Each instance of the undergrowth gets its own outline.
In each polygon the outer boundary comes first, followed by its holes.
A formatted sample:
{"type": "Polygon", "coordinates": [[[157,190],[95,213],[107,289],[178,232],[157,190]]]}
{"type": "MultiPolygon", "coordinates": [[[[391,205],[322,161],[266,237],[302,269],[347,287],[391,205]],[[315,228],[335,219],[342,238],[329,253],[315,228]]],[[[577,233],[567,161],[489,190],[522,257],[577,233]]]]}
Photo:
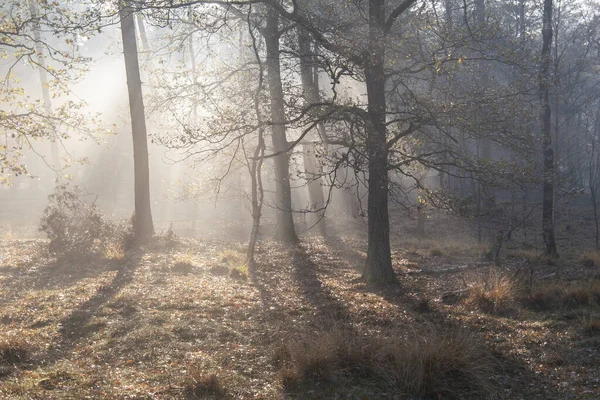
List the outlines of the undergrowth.
{"type": "MultiPolygon", "coordinates": [[[[326,391],[326,386],[339,387],[356,385],[371,386],[382,392],[388,392],[394,395],[441,399],[480,398],[492,392],[494,385],[489,379],[497,365],[496,361],[479,341],[468,333],[454,329],[448,331],[432,329],[424,334],[405,336],[399,333],[390,337],[364,336],[345,330],[333,329],[304,339],[293,341],[277,351],[274,357],[275,364],[279,366],[279,380],[288,393],[296,394],[299,398],[318,387],[326,391]]],[[[375,396],[380,394],[370,393],[375,396]]]]}

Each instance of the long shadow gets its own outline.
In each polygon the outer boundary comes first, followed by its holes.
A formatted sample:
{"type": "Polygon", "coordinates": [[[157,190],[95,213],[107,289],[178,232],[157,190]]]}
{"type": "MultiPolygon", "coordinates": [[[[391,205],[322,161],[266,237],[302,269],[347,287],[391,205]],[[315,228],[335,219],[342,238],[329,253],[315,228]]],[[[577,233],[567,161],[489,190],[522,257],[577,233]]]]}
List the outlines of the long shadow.
{"type": "Polygon", "coordinates": [[[271,316],[298,313],[313,313],[309,323],[318,324],[322,329],[324,324],[337,323],[347,320],[347,313],[345,308],[322,283],[317,274],[321,272],[326,273],[330,265],[320,266],[312,261],[303,243],[285,249],[285,259],[291,262],[286,271],[294,286],[298,288],[301,296],[309,305],[310,309],[287,309],[283,307],[280,297],[287,295],[283,293],[277,293],[277,276],[271,275],[271,271],[279,269],[274,265],[265,266],[271,264],[271,260],[259,259],[259,267],[250,268],[250,280],[259,292],[265,314],[271,316]]]}
{"type": "MultiPolygon", "coordinates": [[[[487,343],[498,363],[498,372],[494,378],[498,388],[505,388],[513,391],[504,393],[499,399],[505,399],[524,398],[536,400],[549,399],[565,399],[574,398],[572,393],[558,389],[551,383],[551,377],[539,375],[528,367],[527,361],[517,355],[493,349],[493,344],[487,343]]],[[[416,281],[405,279],[407,277],[397,273],[398,283],[381,287],[371,286],[364,284],[355,286],[355,290],[376,294],[391,303],[404,308],[412,314],[417,322],[442,330],[447,329],[466,329],[472,332],[475,337],[486,343],[482,333],[474,326],[461,327],[448,313],[433,307],[424,307],[422,298],[417,295],[422,290],[416,286],[416,281]]],[[[339,237],[327,237],[326,244],[337,256],[345,258],[348,263],[357,270],[361,269],[364,262],[364,257],[339,237]]],[[[418,325],[412,328],[417,334],[420,329],[418,325]]]]}
{"type": "MultiPolygon", "coordinates": [[[[317,311],[317,316],[321,317],[326,320],[339,321],[344,321],[348,320],[348,315],[345,306],[337,299],[332,295],[330,290],[324,286],[318,276],[319,272],[327,273],[327,269],[336,267],[328,263],[324,265],[318,265],[312,260],[305,247],[299,246],[292,255],[292,270],[294,280],[297,282],[303,295],[317,311]]],[[[323,255],[319,251],[314,256],[323,255]]]]}
{"type": "Polygon", "coordinates": [[[138,267],[143,254],[143,250],[137,250],[134,252],[130,253],[116,269],[117,273],[111,282],[99,288],[91,298],[81,304],[59,323],[61,327],[58,333],[58,338],[43,359],[47,362],[52,362],[57,360],[70,353],[79,342],[97,330],[99,328],[93,324],[89,324],[93,317],[97,315],[103,306],[112,299],[125,287],[132,282],[135,272],[138,267]]]}
{"type": "Polygon", "coordinates": [[[7,264],[2,267],[1,272],[6,278],[3,283],[7,287],[15,286],[15,289],[32,290],[44,290],[63,289],[72,286],[85,279],[94,278],[107,271],[114,270],[116,266],[116,262],[105,259],[102,255],[76,256],[71,256],[67,258],[57,258],[48,254],[45,244],[36,242],[27,249],[29,259],[25,262],[14,265],[7,264]]]}

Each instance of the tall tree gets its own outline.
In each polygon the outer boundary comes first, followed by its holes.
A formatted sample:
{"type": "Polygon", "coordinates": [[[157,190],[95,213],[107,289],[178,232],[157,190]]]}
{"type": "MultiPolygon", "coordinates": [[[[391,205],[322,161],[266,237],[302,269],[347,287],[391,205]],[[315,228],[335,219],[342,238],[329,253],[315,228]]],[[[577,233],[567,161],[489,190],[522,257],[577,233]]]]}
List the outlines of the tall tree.
{"type": "MultiPolygon", "coordinates": [[[[37,56],[39,74],[44,106],[48,114],[52,114],[52,105],[50,92],[47,73],[47,68],[45,62],[44,48],[41,33],[41,29],[38,12],[36,4],[33,0],[29,0],[29,7],[33,22],[34,37],[36,45],[35,47],[37,56]]],[[[58,145],[57,143],[56,126],[52,123],[50,136],[51,166],[55,172],[61,169],[60,162],[58,145]]]]}
{"type": "Polygon", "coordinates": [[[133,220],[134,237],[136,244],[143,244],[148,242],[154,233],[154,229],[151,211],[149,175],[149,168],[147,134],[138,56],[133,8],[128,0],[120,8],[121,27],[128,88],[133,140],[135,213],[133,220]]]}
{"type": "Polygon", "coordinates": [[[380,283],[394,281],[395,277],[391,262],[391,256],[389,232],[388,193],[386,103],[384,66],[385,62],[385,27],[386,21],[385,0],[369,0],[369,45],[368,60],[364,68],[368,100],[368,111],[370,124],[367,135],[368,169],[369,188],[368,193],[368,247],[366,264],[363,273],[363,278],[369,282],[380,283]]]}
{"type": "Polygon", "coordinates": [[[551,78],[550,73],[551,49],[553,37],[552,26],[552,20],[553,4],[552,0],[544,0],[543,22],[542,33],[542,49],[539,75],[540,115],[540,120],[542,140],[543,160],[543,192],[542,219],[543,239],[545,247],[545,254],[550,257],[558,257],[558,253],[555,240],[554,229],[554,152],[552,143],[551,120],[552,114],[550,100],[550,82],[551,78]]]}
{"type": "Polygon", "coordinates": [[[275,155],[274,159],[275,171],[277,222],[278,237],[281,241],[294,244],[297,240],[293,221],[289,167],[288,144],[286,134],[286,121],[284,105],[284,96],[281,78],[280,51],[280,43],[279,14],[273,7],[268,7],[266,25],[264,29],[264,36],[266,48],[266,68],[270,102],[272,142],[275,155]]]}
{"type": "MultiPolygon", "coordinates": [[[[303,159],[309,195],[311,216],[311,226],[315,226],[320,234],[324,236],[326,234],[325,215],[325,202],[322,185],[322,180],[318,168],[316,153],[315,139],[319,136],[314,128],[312,141],[303,143],[303,159]]],[[[319,103],[319,93],[317,81],[318,77],[317,68],[315,64],[310,35],[303,29],[299,28],[297,31],[298,39],[298,46],[300,62],[300,71],[304,98],[307,105],[319,103]]],[[[318,128],[325,129],[322,126],[318,128]]]]}

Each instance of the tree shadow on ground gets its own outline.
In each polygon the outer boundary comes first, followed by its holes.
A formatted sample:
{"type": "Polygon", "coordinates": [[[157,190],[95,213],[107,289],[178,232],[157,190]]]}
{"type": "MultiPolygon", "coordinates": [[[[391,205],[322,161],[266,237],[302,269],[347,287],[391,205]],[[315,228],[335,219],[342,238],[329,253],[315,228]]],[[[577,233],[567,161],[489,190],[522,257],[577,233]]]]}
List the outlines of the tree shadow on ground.
{"type": "Polygon", "coordinates": [[[95,316],[99,314],[101,309],[123,289],[133,281],[134,275],[144,254],[144,250],[138,249],[129,253],[115,269],[117,272],[111,282],[98,288],[95,294],[86,301],[81,304],[67,316],[59,322],[60,328],[58,332],[57,339],[43,359],[50,362],[55,361],[67,355],[83,340],[101,327],[96,324],[90,323],[95,316]]]}
{"type": "MultiPolygon", "coordinates": [[[[457,325],[455,318],[446,311],[434,306],[432,299],[427,298],[427,292],[424,286],[427,282],[422,282],[407,274],[402,273],[395,267],[398,282],[390,285],[382,286],[372,286],[365,283],[358,277],[353,280],[354,290],[368,294],[375,294],[400,309],[404,309],[409,317],[416,325],[409,329],[417,333],[421,328],[429,326],[435,329],[446,329],[453,326],[470,331],[490,348],[494,356],[498,361],[498,372],[492,379],[497,382],[498,394],[498,399],[505,399],[524,398],[537,400],[548,399],[575,399],[574,395],[568,391],[557,388],[551,377],[538,374],[532,368],[525,356],[494,350],[495,345],[486,341],[478,327],[464,324],[457,325]]],[[[330,251],[346,261],[347,266],[359,271],[364,263],[364,259],[357,250],[350,247],[345,241],[338,237],[331,237],[326,239],[326,244],[330,251]]],[[[377,323],[376,317],[372,323],[377,323]]]]}
{"type": "MultiPolygon", "coordinates": [[[[23,251],[27,251],[25,260],[20,260],[18,256],[13,257],[14,261],[7,261],[0,269],[4,277],[3,286],[18,291],[66,289],[85,279],[94,279],[105,272],[114,270],[118,267],[119,261],[105,258],[102,254],[80,255],[71,255],[67,257],[56,257],[49,254],[45,242],[35,241],[33,246],[23,244],[23,251]]],[[[19,242],[14,245],[19,247],[19,242]]]]}
{"type": "Polygon", "coordinates": [[[317,311],[317,316],[326,320],[344,321],[348,319],[346,308],[338,299],[334,297],[329,289],[323,285],[318,275],[321,273],[325,274],[331,269],[337,267],[326,261],[324,252],[313,249],[312,256],[321,259],[318,266],[307,252],[306,248],[301,245],[296,248],[292,255],[292,277],[298,285],[303,295],[317,311]]]}

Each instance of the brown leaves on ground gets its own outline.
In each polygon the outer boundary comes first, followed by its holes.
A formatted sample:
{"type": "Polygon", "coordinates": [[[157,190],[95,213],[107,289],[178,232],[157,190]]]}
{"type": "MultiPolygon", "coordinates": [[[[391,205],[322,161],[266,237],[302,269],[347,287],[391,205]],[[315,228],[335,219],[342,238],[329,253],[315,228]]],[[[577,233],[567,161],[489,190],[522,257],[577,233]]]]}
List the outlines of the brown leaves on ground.
{"type": "MultiPolygon", "coordinates": [[[[558,302],[544,308],[523,307],[523,295],[546,302],[535,290],[521,295],[514,304],[519,309],[508,315],[488,314],[461,302],[449,306],[441,301],[443,294],[485,278],[486,270],[478,267],[481,246],[455,242],[439,245],[441,255],[430,254],[434,242],[405,242],[394,245],[394,263],[401,285],[382,289],[370,288],[361,281],[359,269],[364,261],[364,241],[356,238],[303,239],[299,247],[287,248],[265,241],[257,251],[257,272],[246,270],[241,244],[181,239],[155,243],[140,250],[105,255],[82,263],[61,264],[44,252],[39,241],[2,241],[0,263],[0,342],[10,339],[10,345],[0,349],[5,367],[0,372],[0,398],[20,399],[39,398],[191,399],[196,398],[266,399],[297,398],[401,398],[406,394],[439,398],[481,397],[496,382],[493,399],[591,399],[599,397],[598,366],[600,348],[597,333],[597,299],[594,289],[581,292],[576,283],[561,288],[558,302]],[[587,312],[569,316],[583,307],[587,312]]],[[[504,295],[488,297],[495,308],[504,295]]]]}

